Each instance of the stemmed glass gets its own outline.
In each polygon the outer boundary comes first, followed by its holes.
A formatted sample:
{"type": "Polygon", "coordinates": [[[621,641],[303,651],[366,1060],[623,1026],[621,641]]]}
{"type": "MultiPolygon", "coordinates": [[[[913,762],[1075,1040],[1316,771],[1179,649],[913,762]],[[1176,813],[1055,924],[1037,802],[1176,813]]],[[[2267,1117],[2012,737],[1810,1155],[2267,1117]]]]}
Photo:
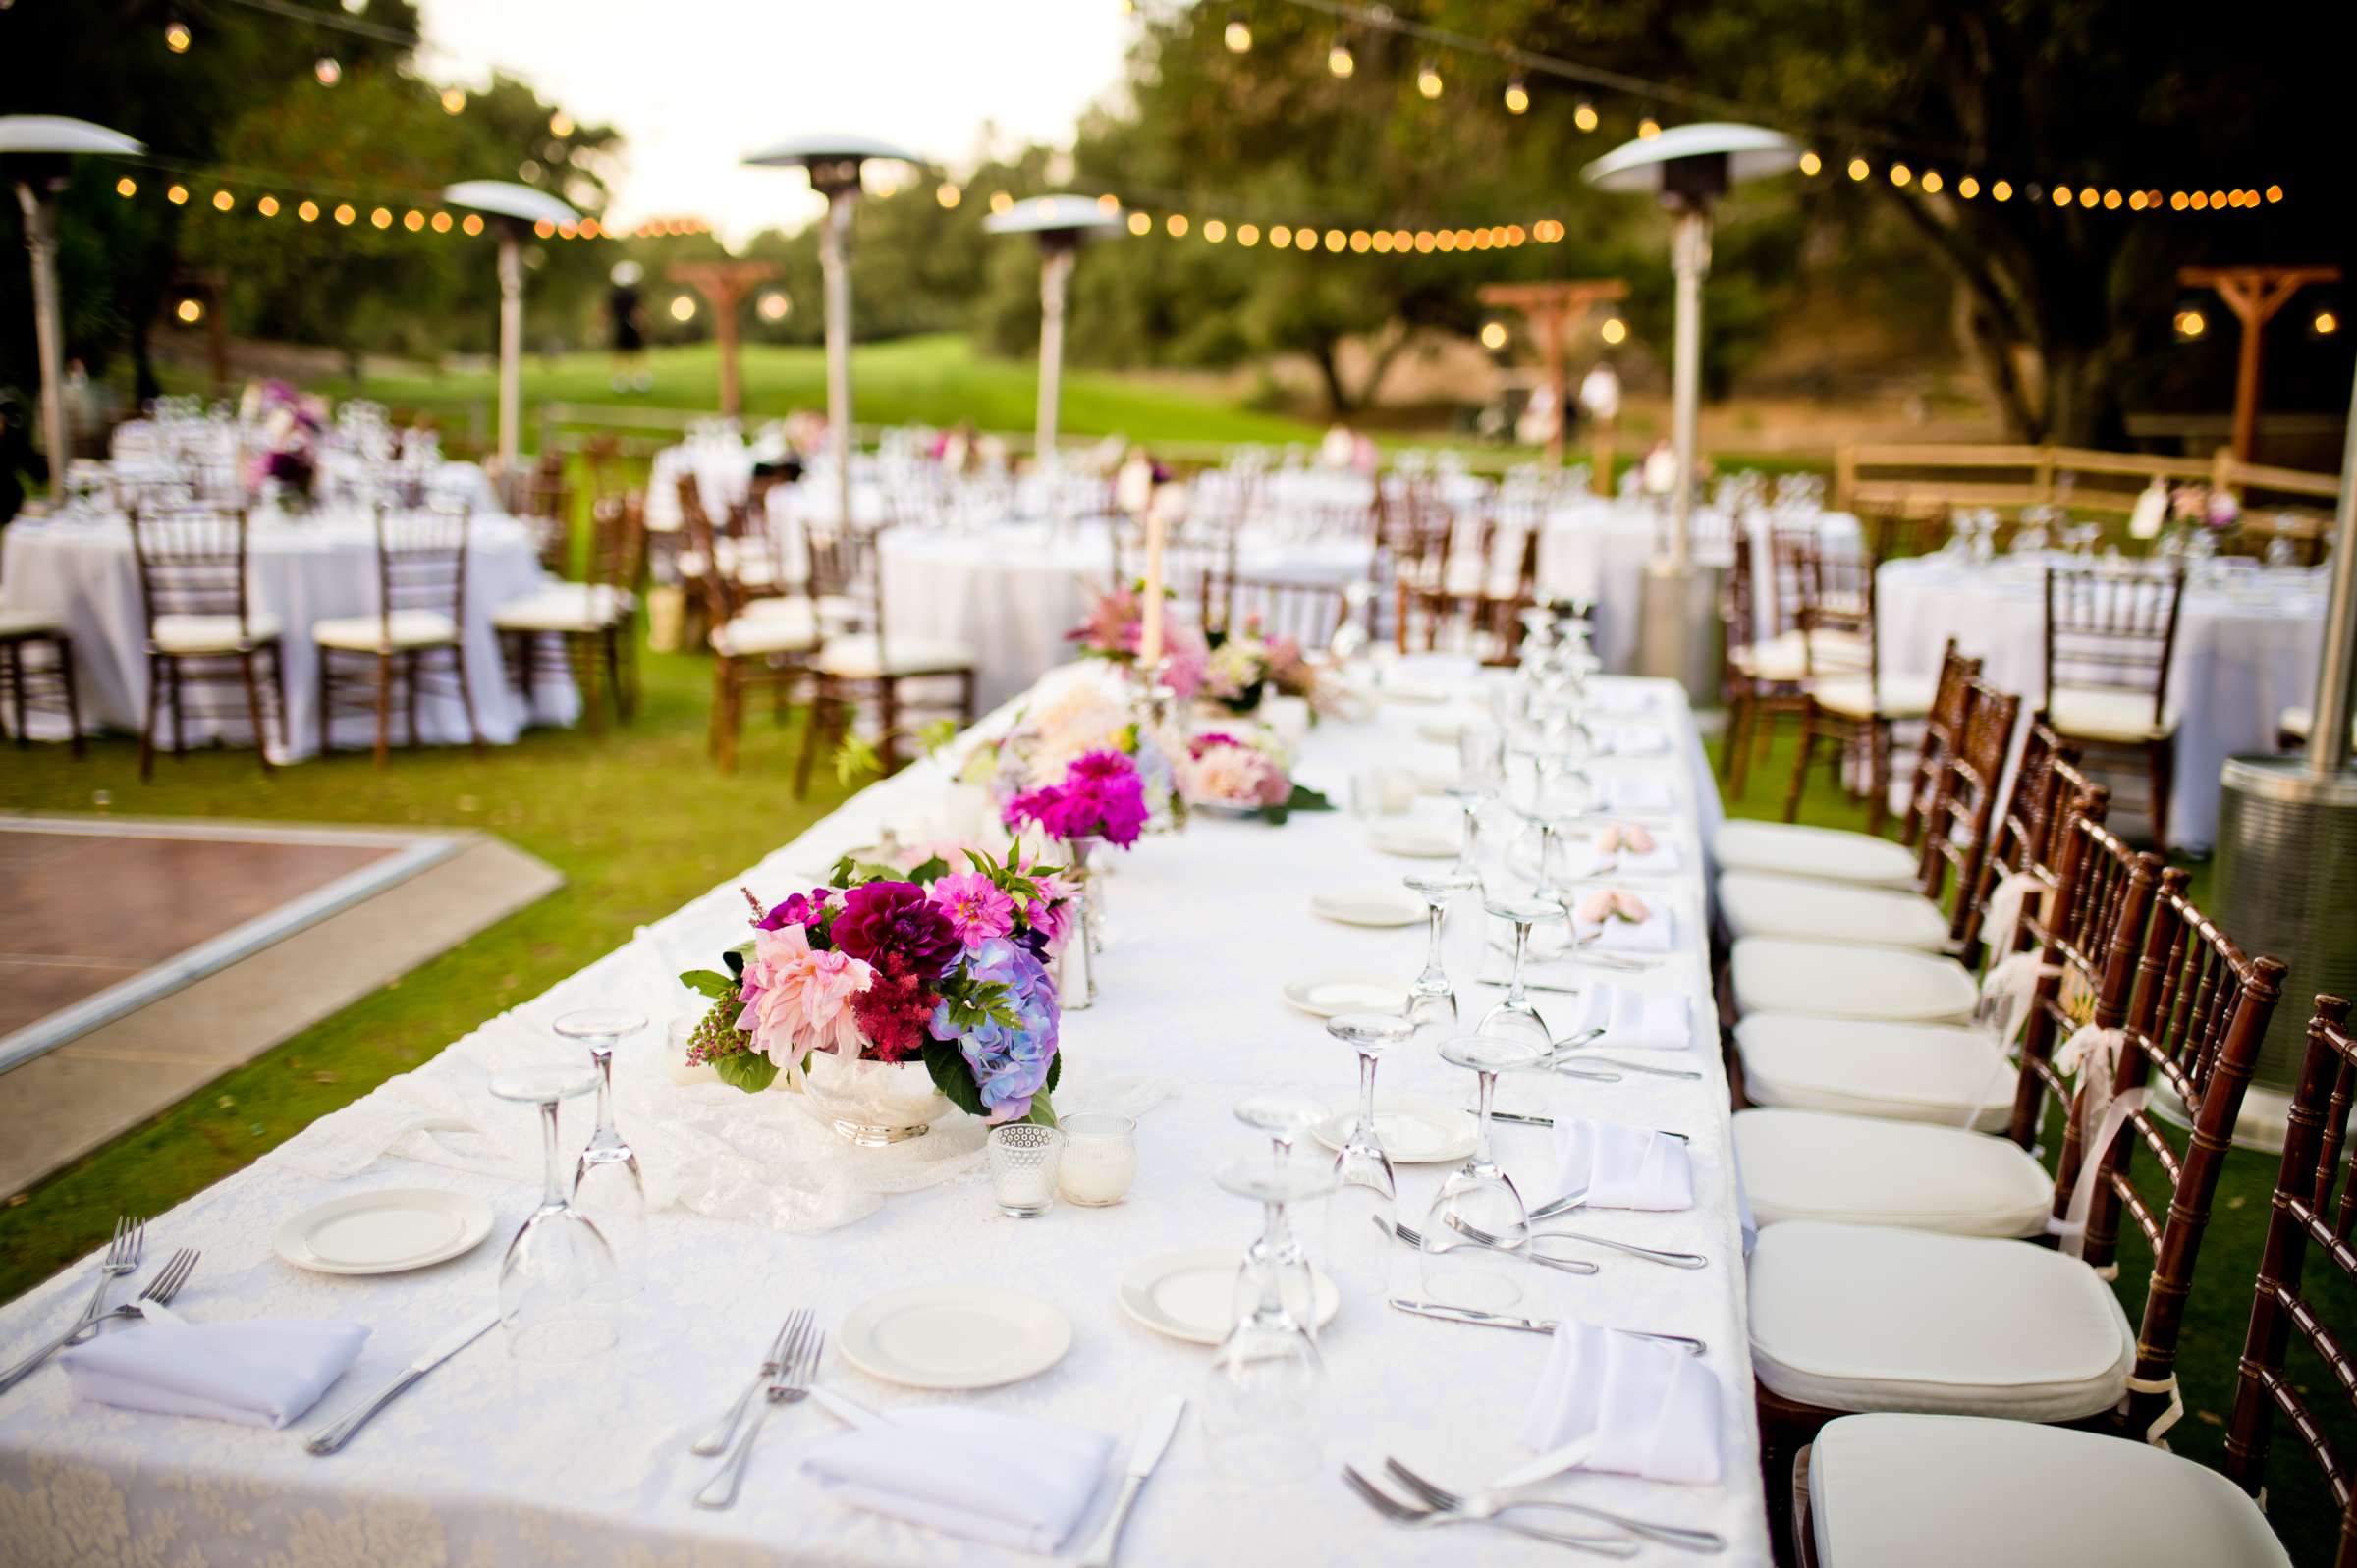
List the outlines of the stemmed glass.
{"type": "MultiPolygon", "coordinates": [[[[597,1126],[576,1162],[572,1202],[592,1219],[625,1265],[635,1266],[644,1228],[645,1200],[641,1172],[633,1152],[615,1126],[612,1090],[612,1060],[617,1042],[645,1028],[646,1018],[627,1010],[603,1007],[575,1010],[560,1016],[551,1027],[557,1036],[585,1045],[597,1075],[597,1126]]],[[[636,1293],[639,1281],[634,1273],[618,1272],[610,1288],[616,1299],[636,1293]]]]}
{"type": "Polygon", "coordinates": [[[1565,910],[1560,901],[1535,897],[1517,898],[1485,898],[1484,907],[1489,915],[1510,922],[1514,928],[1513,965],[1507,995],[1484,1016],[1478,1028],[1483,1036],[1527,1040],[1540,1054],[1551,1048],[1554,1036],[1526,991],[1525,969],[1532,927],[1566,920],[1565,910]]]}
{"type": "Polygon", "coordinates": [[[1427,1299],[1491,1311],[1512,1306],[1522,1295],[1518,1274],[1531,1238],[1524,1199],[1492,1156],[1491,1117],[1498,1072],[1534,1063],[1541,1051],[1520,1040],[1488,1035],[1454,1037],[1440,1046],[1442,1059],[1477,1073],[1479,1086],[1477,1143],[1467,1162],[1450,1175],[1428,1213],[1422,1231],[1422,1279],[1427,1299]]]}
{"type": "Polygon", "coordinates": [[[1406,1017],[1418,1025],[1440,1022],[1457,1023],[1460,1007],[1444,963],[1443,939],[1447,907],[1456,893],[1481,888],[1479,873],[1461,864],[1447,871],[1404,877],[1403,884],[1424,898],[1428,911],[1430,936],[1425,965],[1410,987],[1406,1017]]]}
{"type": "MultiPolygon", "coordinates": [[[[1236,1315],[1239,1321],[1253,1310],[1257,1296],[1256,1267],[1264,1265],[1277,1271],[1285,1303],[1314,1338],[1317,1325],[1314,1276],[1308,1259],[1289,1223],[1282,1201],[1265,1205],[1264,1231],[1247,1252],[1239,1277],[1236,1315]]],[[[1249,1095],[1237,1103],[1233,1111],[1240,1122],[1268,1135],[1271,1143],[1271,1169],[1282,1173],[1291,1165],[1295,1143],[1301,1135],[1326,1121],[1329,1111],[1323,1100],[1300,1090],[1266,1090],[1249,1095]]]]}
{"type": "Polygon", "coordinates": [[[1482,727],[1468,727],[1458,735],[1459,779],[1445,791],[1458,804],[1463,814],[1463,835],[1455,870],[1479,882],[1479,815],[1505,788],[1505,737],[1502,731],[1482,727]]]}
{"type": "MultiPolygon", "coordinates": [[[[1324,1376],[1323,1363],[1307,1324],[1286,1303],[1285,1271],[1272,1258],[1246,1254],[1243,1274],[1250,1305],[1214,1352],[1204,1390],[1202,1416],[1214,1468],[1231,1480],[1258,1486],[1302,1480],[1323,1468],[1315,1411],[1324,1376]]],[[[1334,1191],[1336,1176],[1320,1164],[1292,1162],[1275,1166],[1258,1158],[1224,1166],[1217,1178],[1224,1190],[1281,1213],[1287,1203],[1307,1200],[1334,1191]]]]}
{"type": "Polygon", "coordinates": [[[599,1082],[593,1064],[541,1057],[496,1069],[490,1091],[501,1099],[537,1106],[542,1123],[545,1170],[543,1199],[511,1242],[501,1266],[498,1288],[500,1312],[512,1354],[522,1360],[559,1363],[583,1360],[612,1346],[617,1334],[606,1305],[618,1275],[612,1251],[592,1220],[569,1201],[557,1136],[560,1102],[591,1092],[599,1082]]]}
{"type": "Polygon", "coordinates": [[[1343,1013],[1328,1020],[1328,1033],[1355,1050],[1359,1062],[1360,1104],[1353,1125],[1333,1167],[1337,1190],[1328,1207],[1328,1231],[1325,1249],[1329,1269],[1378,1297],[1388,1291],[1397,1217],[1397,1185],[1393,1168],[1374,1126],[1376,1066],[1382,1056],[1413,1037],[1415,1024],[1397,1014],[1343,1013]]]}

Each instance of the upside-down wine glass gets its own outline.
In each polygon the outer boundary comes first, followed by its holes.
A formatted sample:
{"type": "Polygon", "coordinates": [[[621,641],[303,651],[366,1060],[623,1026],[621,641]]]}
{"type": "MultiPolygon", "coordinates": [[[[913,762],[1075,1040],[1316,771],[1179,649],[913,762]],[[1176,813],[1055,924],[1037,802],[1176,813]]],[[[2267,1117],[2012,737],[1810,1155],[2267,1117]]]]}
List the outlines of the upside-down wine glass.
{"type": "Polygon", "coordinates": [[[612,1060],[618,1042],[645,1028],[645,1017],[623,1009],[600,1007],[571,1011],[554,1020],[553,1033],[585,1046],[597,1074],[596,1128],[576,1162],[572,1204],[590,1217],[615,1253],[621,1266],[609,1289],[617,1300],[636,1293],[642,1281],[645,1195],[636,1155],[616,1127],[612,1088],[612,1060]]]}
{"type": "Polygon", "coordinates": [[[1473,725],[1458,734],[1459,778],[1445,790],[1463,812],[1463,833],[1455,872],[1472,876],[1477,887],[1479,883],[1479,815],[1505,788],[1505,736],[1502,730],[1473,725]]]}
{"type": "Polygon", "coordinates": [[[1392,1165],[1374,1124],[1376,1067],[1382,1056],[1411,1039],[1416,1026],[1398,1014],[1344,1013],[1328,1020],[1328,1033],[1356,1051],[1361,1094],[1353,1124],[1334,1164],[1335,1195],[1329,1204],[1325,1254],[1328,1270],[1377,1300],[1388,1292],[1395,1246],[1394,1229],[1397,1219],[1397,1183],[1392,1165]]]}
{"type": "Polygon", "coordinates": [[[1443,1060],[1477,1073],[1479,1088],[1477,1144],[1467,1162],[1447,1178],[1422,1226],[1421,1276],[1427,1299],[1490,1312],[1511,1306],[1522,1298],[1521,1274],[1530,1238],[1527,1209],[1513,1182],[1493,1160],[1491,1138],[1491,1115],[1498,1072],[1535,1062],[1541,1051],[1520,1039],[1484,1035],[1453,1037],[1439,1048],[1443,1060]]]}
{"type": "MultiPolygon", "coordinates": [[[[1255,1308],[1258,1288],[1253,1270],[1262,1263],[1278,1271],[1285,1303],[1314,1339],[1317,1327],[1315,1279],[1311,1267],[1281,1202],[1265,1204],[1264,1231],[1247,1252],[1238,1280],[1236,1315],[1238,1322],[1255,1308]]],[[[1240,1122],[1268,1135],[1271,1145],[1271,1169],[1282,1172],[1291,1164],[1296,1141],[1329,1118],[1327,1103],[1304,1091],[1280,1089],[1256,1092],[1237,1102],[1233,1111],[1240,1122]]]]}
{"type": "MultiPolygon", "coordinates": [[[[1243,1272],[1251,1304],[1215,1350],[1203,1392],[1202,1417],[1213,1467],[1229,1480],[1260,1487],[1302,1480],[1322,1469],[1318,1428],[1318,1403],[1325,1373],[1308,1324],[1287,1305],[1283,1269],[1271,1257],[1246,1254],[1243,1272]]],[[[1222,1167],[1217,1179],[1224,1190],[1281,1212],[1285,1205],[1334,1191],[1336,1175],[1321,1163],[1294,1162],[1277,1167],[1257,1157],[1222,1167]]]]}
{"type": "Polygon", "coordinates": [[[497,1098],[537,1106],[542,1125],[545,1170],[542,1202],[514,1237],[501,1264],[498,1285],[499,1308],[511,1354],[521,1360],[558,1363],[580,1361],[610,1348],[617,1336],[610,1307],[617,1271],[612,1251],[594,1223],[570,1202],[559,1146],[558,1113],[562,1101],[590,1093],[599,1081],[593,1064],[544,1057],[495,1069],[489,1087],[497,1098]]]}
{"type": "Polygon", "coordinates": [[[1553,899],[1501,897],[1484,899],[1486,913],[1513,924],[1514,934],[1511,977],[1507,997],[1489,1010],[1479,1024],[1479,1033],[1484,1036],[1526,1041],[1541,1054],[1552,1047],[1553,1035],[1526,990],[1525,971],[1531,931],[1534,926],[1563,921],[1567,917],[1561,902],[1553,899]]]}
{"type": "Polygon", "coordinates": [[[1423,897],[1429,917],[1429,942],[1424,967],[1410,985],[1407,1017],[1418,1026],[1435,1023],[1456,1024],[1460,1013],[1457,996],[1445,968],[1443,939],[1448,906],[1457,893],[1481,888],[1479,873],[1461,864],[1442,872],[1404,876],[1403,885],[1423,897]]]}

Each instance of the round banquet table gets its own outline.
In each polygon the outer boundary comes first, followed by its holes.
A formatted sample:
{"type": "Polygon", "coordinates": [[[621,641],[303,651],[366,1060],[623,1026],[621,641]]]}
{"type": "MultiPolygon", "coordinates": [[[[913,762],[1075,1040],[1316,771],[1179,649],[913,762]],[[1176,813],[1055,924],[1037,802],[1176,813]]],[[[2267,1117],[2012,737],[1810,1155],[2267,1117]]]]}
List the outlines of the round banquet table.
{"type": "MultiPolygon", "coordinates": [[[[145,622],[137,561],[128,525],[117,515],[84,516],[19,522],[7,528],[0,556],[0,608],[36,611],[61,618],[74,641],[81,710],[85,730],[141,730],[146,699],[145,622]]],[[[320,620],[375,613],[378,607],[374,530],[367,514],[328,508],[296,520],[256,512],[248,532],[249,610],[278,618],[283,627],[289,746],[269,745],[273,760],[295,760],[317,751],[320,660],[307,628],[320,620]]],[[[529,533],[511,517],[477,514],[472,521],[466,578],[465,656],[477,722],[486,742],[512,744],[529,718],[568,725],[578,717],[579,701],[569,675],[542,660],[529,715],[512,690],[490,620],[495,610],[548,585],[529,533]]],[[[465,744],[468,734],[459,698],[428,688],[420,694],[419,719],[426,744],[465,744]]],[[[251,741],[243,710],[218,718],[191,712],[186,732],[191,744],[251,741]]],[[[335,736],[338,747],[371,745],[374,722],[366,713],[339,717],[335,736]]]]}
{"type": "MultiPolygon", "coordinates": [[[[2310,701],[2321,647],[2326,582],[2322,569],[2267,568],[2218,561],[2197,567],[2185,593],[2168,683],[2168,712],[2176,720],[2176,767],[2167,838],[2172,845],[2198,849],[2215,842],[2221,764],[2237,752],[2274,751],[2279,712],[2310,701]]],[[[2047,565],[2076,558],[2038,552],[2001,558],[1983,567],[1946,553],[1887,563],[1878,571],[1876,616],[1883,675],[1935,677],[1946,640],[1953,636],[1964,653],[1983,658],[1985,679],[2023,696],[2025,715],[2044,699],[2044,575],[2047,565]]]]}

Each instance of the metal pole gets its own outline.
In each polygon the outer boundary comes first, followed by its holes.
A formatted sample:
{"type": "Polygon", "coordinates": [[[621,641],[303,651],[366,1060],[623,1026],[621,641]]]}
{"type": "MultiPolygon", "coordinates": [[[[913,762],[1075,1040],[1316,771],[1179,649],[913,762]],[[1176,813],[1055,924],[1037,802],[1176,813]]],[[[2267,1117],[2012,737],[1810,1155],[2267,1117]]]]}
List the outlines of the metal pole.
{"type": "Polygon", "coordinates": [[[830,440],[836,474],[839,526],[848,533],[852,525],[850,478],[850,439],[851,398],[849,345],[850,322],[850,227],[856,187],[833,191],[821,235],[830,440]]]}
{"type": "Polygon", "coordinates": [[[1058,434],[1065,313],[1069,278],[1075,262],[1076,250],[1067,246],[1052,245],[1043,251],[1041,288],[1042,317],[1035,445],[1035,459],[1042,463],[1055,462],[1058,434]]]}
{"type": "Polygon", "coordinates": [[[522,339],[522,264],[520,243],[513,223],[501,222],[497,264],[500,293],[500,373],[498,399],[498,460],[501,482],[511,495],[518,463],[521,411],[521,361],[522,339]]]}
{"type": "Polygon", "coordinates": [[[2357,702],[2357,384],[2352,384],[2351,416],[2344,439],[2329,599],[2325,621],[2323,646],[2305,758],[2311,775],[2321,778],[2336,777],[2349,762],[2353,702],[2357,702]]]}
{"type": "Polygon", "coordinates": [[[1691,560],[1690,532],[1697,441],[1702,285],[1710,267],[1710,231],[1708,211],[1697,206],[1680,210],[1675,216],[1672,242],[1675,284],[1675,315],[1673,349],[1673,445],[1678,465],[1672,500],[1673,516],[1671,562],[1674,570],[1682,575],[1691,560]]]}
{"type": "Polygon", "coordinates": [[[63,395],[62,338],[54,260],[55,245],[48,207],[29,182],[20,182],[16,187],[25,219],[25,229],[32,275],[36,321],[36,340],[50,494],[62,495],[69,455],[69,443],[63,395]]]}

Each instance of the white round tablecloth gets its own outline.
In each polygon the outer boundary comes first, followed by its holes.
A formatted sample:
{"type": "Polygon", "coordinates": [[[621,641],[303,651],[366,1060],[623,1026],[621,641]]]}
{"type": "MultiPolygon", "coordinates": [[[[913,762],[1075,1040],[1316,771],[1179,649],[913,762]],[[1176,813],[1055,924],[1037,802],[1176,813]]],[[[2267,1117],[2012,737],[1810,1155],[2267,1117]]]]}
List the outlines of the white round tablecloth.
{"type": "MultiPolygon", "coordinates": [[[[2215,841],[2221,765],[2233,753],[2275,750],[2279,712],[2309,702],[2318,666],[2326,586],[2321,569],[2248,568],[2213,564],[2198,568],[2184,598],[2168,688],[2168,710],[2177,722],[2176,764],[2167,840],[2175,847],[2204,847],[2215,841]]],[[[2008,556],[1983,566],[1943,554],[1887,563],[1878,570],[1877,619],[1882,673],[1887,676],[1936,676],[1945,641],[1952,635],[1966,654],[1983,658],[1985,679],[2022,696],[2025,716],[2044,700],[2044,571],[2053,555],[2008,556]]]]}
{"type": "MultiPolygon", "coordinates": [[[[130,529],[118,516],[19,522],[7,528],[0,558],[0,608],[36,611],[61,618],[74,640],[81,711],[85,729],[137,732],[143,728],[147,687],[144,612],[130,529]]],[[[319,620],[376,613],[378,588],[373,526],[364,514],[326,510],[294,521],[257,513],[248,534],[249,610],[279,618],[284,633],[290,750],[282,752],[272,736],[272,758],[286,761],[314,754],[318,745],[319,659],[308,628],[319,620]]],[[[472,522],[466,585],[466,661],[477,721],[487,742],[512,744],[529,716],[513,694],[490,620],[495,610],[548,584],[528,532],[511,517],[477,515],[472,522]]],[[[458,698],[428,691],[420,697],[419,718],[427,744],[466,743],[468,733],[458,698]]],[[[541,662],[532,707],[543,722],[573,723],[580,708],[570,676],[541,662]]],[[[243,713],[220,719],[189,715],[187,736],[192,746],[221,738],[240,745],[250,743],[243,713]]],[[[373,720],[357,713],[338,719],[337,745],[372,745],[373,720]]]]}

